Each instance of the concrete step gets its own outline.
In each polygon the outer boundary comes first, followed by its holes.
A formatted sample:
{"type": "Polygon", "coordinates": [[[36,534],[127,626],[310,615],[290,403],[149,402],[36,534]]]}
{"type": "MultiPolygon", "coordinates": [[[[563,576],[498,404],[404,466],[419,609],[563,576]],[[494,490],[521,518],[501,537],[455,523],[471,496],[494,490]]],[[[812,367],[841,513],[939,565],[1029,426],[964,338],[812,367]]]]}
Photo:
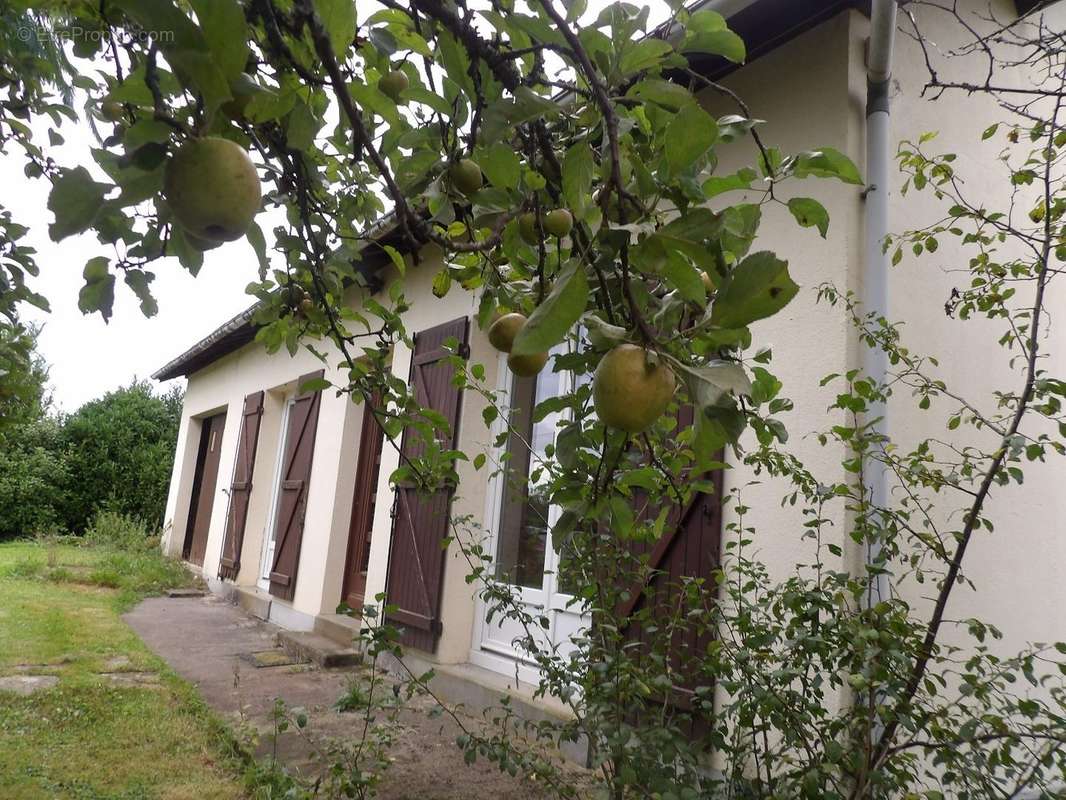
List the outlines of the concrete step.
{"type": "Polygon", "coordinates": [[[256,587],[236,587],[234,593],[238,606],[252,616],[262,620],[269,620],[272,596],[256,587]]]}
{"type": "Polygon", "coordinates": [[[361,621],[348,615],[334,614],[325,614],[315,617],[314,632],[322,635],[345,647],[355,647],[354,642],[360,631],[361,621]]]}
{"type": "Polygon", "coordinates": [[[363,657],[361,652],[352,647],[343,647],[333,640],[318,633],[281,630],[277,633],[278,645],[295,656],[312,662],[323,668],[335,668],[353,666],[361,663],[363,657]]]}
{"type": "Polygon", "coordinates": [[[166,596],[173,599],[190,598],[196,598],[203,597],[205,593],[202,589],[194,588],[173,588],[166,591],[166,596]]]}

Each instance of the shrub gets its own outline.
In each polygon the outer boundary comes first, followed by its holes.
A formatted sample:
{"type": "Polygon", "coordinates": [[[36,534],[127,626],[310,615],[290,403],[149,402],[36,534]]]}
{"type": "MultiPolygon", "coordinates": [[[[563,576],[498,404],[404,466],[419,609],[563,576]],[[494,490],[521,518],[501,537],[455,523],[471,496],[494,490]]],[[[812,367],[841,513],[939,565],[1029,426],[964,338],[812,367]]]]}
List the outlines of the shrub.
{"type": "Polygon", "coordinates": [[[51,532],[61,528],[67,516],[68,493],[71,477],[65,451],[62,445],[60,426],[54,419],[46,418],[9,430],[0,449],[0,539],[29,535],[44,531],[51,532]]]}
{"type": "Polygon", "coordinates": [[[142,519],[126,514],[110,511],[98,511],[91,524],[85,531],[85,543],[92,546],[106,547],[129,552],[142,552],[149,548],[153,549],[157,543],[142,519]]]}
{"type": "Polygon", "coordinates": [[[177,390],[158,397],[149,382],[141,380],[86,404],[63,421],[62,440],[67,453],[70,491],[65,510],[65,522],[71,530],[83,530],[97,511],[106,510],[138,517],[153,527],[162,523],[181,411],[182,395],[177,390]]]}

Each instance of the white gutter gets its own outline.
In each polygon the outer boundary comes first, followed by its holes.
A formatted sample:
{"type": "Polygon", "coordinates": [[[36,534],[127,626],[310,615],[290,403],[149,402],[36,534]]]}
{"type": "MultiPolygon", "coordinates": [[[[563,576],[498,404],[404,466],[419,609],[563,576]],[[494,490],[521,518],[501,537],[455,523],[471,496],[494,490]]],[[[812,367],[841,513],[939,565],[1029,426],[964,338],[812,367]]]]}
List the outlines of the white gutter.
{"type": "MultiPolygon", "coordinates": [[[[872,0],[870,37],[867,53],[866,149],[865,248],[862,300],[865,312],[888,318],[887,274],[890,259],[883,251],[883,241],[889,230],[889,166],[892,158],[889,101],[892,57],[896,23],[897,0],[872,0]]],[[[871,503],[876,507],[888,507],[886,468],[879,461],[869,460],[864,474],[870,494],[871,503]]],[[[879,384],[884,383],[888,372],[887,356],[880,348],[863,346],[862,365],[867,377],[879,384]]],[[[866,600],[870,606],[891,597],[891,588],[886,573],[872,580],[866,600]]],[[[874,427],[878,433],[886,434],[888,430],[887,410],[883,403],[874,403],[868,410],[867,419],[881,419],[874,427]]],[[[882,561],[882,548],[879,540],[867,543],[866,565],[873,565],[882,561]]]]}

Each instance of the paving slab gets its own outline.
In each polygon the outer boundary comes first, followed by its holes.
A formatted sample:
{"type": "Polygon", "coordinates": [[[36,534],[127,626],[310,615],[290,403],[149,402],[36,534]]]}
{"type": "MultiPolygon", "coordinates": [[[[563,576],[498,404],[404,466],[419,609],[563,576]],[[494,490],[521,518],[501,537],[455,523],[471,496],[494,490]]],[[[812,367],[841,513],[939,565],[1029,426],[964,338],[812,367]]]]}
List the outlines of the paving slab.
{"type": "Polygon", "coordinates": [[[43,675],[18,675],[14,676],[0,677],[0,692],[9,692],[24,696],[28,696],[40,691],[46,690],[55,687],[59,680],[57,676],[43,675]]]}
{"type": "MultiPolygon", "coordinates": [[[[250,619],[237,607],[211,594],[197,599],[149,598],[123,617],[153,652],[165,660],[178,674],[195,685],[204,699],[225,720],[260,733],[258,753],[265,756],[274,750],[271,719],[276,697],[282,699],[289,709],[300,708],[307,712],[310,741],[293,731],[278,738],[277,753],[286,766],[312,779],[322,774],[323,766],[313,758],[313,747],[339,740],[355,743],[362,732],[363,720],[360,714],[340,713],[333,707],[352,681],[358,679],[359,669],[322,669],[312,665],[256,669],[246,659],[248,654],[277,649],[278,627],[269,623],[250,619]]],[[[429,715],[434,702],[424,697],[412,699],[393,723],[378,722],[395,726],[395,742],[389,752],[394,765],[386,772],[378,794],[379,800],[452,800],[456,798],[507,798],[511,800],[536,800],[548,796],[542,787],[504,773],[481,758],[472,767],[464,764],[463,754],[454,742],[463,730],[450,718],[429,715]]],[[[464,724],[476,726],[479,720],[470,716],[464,724]]]]}

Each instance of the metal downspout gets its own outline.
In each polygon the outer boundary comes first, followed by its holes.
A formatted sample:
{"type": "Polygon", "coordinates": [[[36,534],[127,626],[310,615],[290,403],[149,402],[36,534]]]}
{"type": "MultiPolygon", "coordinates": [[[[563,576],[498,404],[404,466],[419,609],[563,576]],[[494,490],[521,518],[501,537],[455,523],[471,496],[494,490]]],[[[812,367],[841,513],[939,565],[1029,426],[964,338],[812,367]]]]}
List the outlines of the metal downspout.
{"type": "MultiPolygon", "coordinates": [[[[889,166],[892,158],[890,135],[890,81],[897,6],[896,0],[873,0],[871,10],[871,28],[867,59],[866,152],[865,249],[862,299],[865,312],[888,318],[887,276],[890,258],[883,251],[883,241],[889,230],[889,166]]],[[[888,499],[886,470],[880,462],[869,460],[865,476],[873,505],[886,508],[888,499]]],[[[887,356],[881,349],[863,346],[862,365],[867,376],[878,384],[885,381],[888,369],[887,356]]],[[[870,584],[867,599],[870,606],[889,598],[891,590],[887,574],[880,574],[870,584]]],[[[881,419],[874,427],[879,434],[888,433],[888,421],[885,404],[878,402],[869,407],[867,419],[881,419]]],[[[870,541],[865,556],[867,566],[879,563],[883,557],[880,541],[870,541]]]]}

